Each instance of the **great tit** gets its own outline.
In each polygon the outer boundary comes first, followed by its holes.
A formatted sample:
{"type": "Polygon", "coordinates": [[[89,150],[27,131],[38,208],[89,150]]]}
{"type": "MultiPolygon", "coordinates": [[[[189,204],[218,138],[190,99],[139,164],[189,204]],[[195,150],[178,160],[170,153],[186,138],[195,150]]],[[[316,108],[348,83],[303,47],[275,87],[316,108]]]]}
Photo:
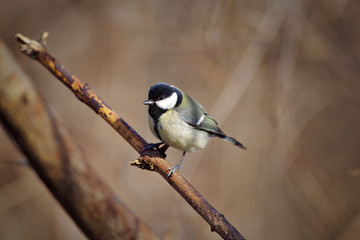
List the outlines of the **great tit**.
{"type": "Polygon", "coordinates": [[[148,120],[151,131],[162,142],[155,144],[150,144],[151,147],[159,147],[162,143],[183,151],[180,161],[175,167],[170,168],[167,177],[170,177],[174,172],[179,170],[186,152],[192,152],[205,147],[210,137],[218,137],[228,141],[243,149],[247,149],[243,144],[231,137],[225,135],[218,125],[216,121],[207,113],[202,105],[176,87],[165,83],[157,83],[150,88],[148,98],[143,104],[149,105],[148,114],[148,120]]]}

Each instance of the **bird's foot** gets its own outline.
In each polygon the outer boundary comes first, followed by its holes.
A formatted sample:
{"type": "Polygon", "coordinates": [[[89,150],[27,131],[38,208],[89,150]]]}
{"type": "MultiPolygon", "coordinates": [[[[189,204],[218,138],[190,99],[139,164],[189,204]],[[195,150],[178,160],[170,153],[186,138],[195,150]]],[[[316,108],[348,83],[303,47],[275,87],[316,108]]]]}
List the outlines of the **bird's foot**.
{"type": "Polygon", "coordinates": [[[173,167],[169,168],[166,172],[170,172],[167,174],[168,179],[174,172],[179,171],[180,167],[178,166],[173,167]]]}
{"type": "Polygon", "coordinates": [[[165,143],[164,142],[160,142],[158,143],[150,143],[145,146],[142,150],[141,153],[143,154],[145,151],[152,150],[158,151],[162,156],[164,159],[166,156],[165,152],[168,147],[165,143]],[[163,144],[165,144],[164,146],[160,148],[160,146],[163,144]]]}
{"type": "Polygon", "coordinates": [[[144,148],[142,151],[147,151],[145,150],[152,149],[159,150],[159,148],[163,143],[164,145],[164,142],[161,142],[157,143],[148,143],[144,148]]]}
{"type": "Polygon", "coordinates": [[[169,168],[166,172],[170,171],[169,172],[167,175],[168,178],[175,172],[180,170],[181,165],[183,160],[186,153],[186,151],[184,151],[180,160],[178,164],[174,167],[169,168]]]}

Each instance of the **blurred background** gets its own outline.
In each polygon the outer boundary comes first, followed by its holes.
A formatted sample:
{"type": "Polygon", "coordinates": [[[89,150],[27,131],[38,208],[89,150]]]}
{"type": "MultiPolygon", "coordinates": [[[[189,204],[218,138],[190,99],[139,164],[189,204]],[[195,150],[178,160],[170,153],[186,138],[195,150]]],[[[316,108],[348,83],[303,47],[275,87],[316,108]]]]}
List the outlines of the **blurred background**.
{"type": "MultiPolygon", "coordinates": [[[[360,2],[356,0],[217,0],[151,1],[129,0],[30,0],[0,0],[0,36],[61,122],[66,127],[105,181],[117,192],[127,205],[159,235],[167,239],[221,239],[216,233],[212,233],[209,226],[158,174],[132,167],[128,163],[139,156],[108,124],[82,103],[41,65],[20,53],[13,35],[18,32],[37,40],[44,30],[50,33],[48,44],[49,51],[81,80],[88,83],[95,92],[149,142],[157,141],[148,128],[147,108],[141,104],[147,97],[149,87],[157,82],[163,81],[177,86],[203,104],[209,113],[218,121],[224,132],[242,142],[249,150],[244,151],[218,139],[211,140],[207,148],[187,155],[180,171],[203,195],[216,208],[248,239],[357,239],[360,233],[360,64],[360,2]]],[[[31,168],[17,164],[25,159],[2,128],[0,130],[0,239],[86,239],[45,187],[31,168]]],[[[181,151],[169,149],[167,159],[171,165],[176,165],[181,155],[181,151]]]]}

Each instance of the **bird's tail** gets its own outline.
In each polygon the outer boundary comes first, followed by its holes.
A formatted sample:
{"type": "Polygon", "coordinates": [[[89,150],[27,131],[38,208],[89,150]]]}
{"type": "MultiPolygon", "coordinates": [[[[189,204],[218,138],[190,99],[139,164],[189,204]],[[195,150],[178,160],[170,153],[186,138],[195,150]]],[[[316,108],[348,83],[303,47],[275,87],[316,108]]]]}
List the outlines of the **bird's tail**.
{"type": "Polygon", "coordinates": [[[247,148],[241,143],[235,139],[231,137],[227,136],[226,136],[222,139],[224,139],[234,144],[234,145],[238,146],[243,149],[246,150],[247,148]]]}

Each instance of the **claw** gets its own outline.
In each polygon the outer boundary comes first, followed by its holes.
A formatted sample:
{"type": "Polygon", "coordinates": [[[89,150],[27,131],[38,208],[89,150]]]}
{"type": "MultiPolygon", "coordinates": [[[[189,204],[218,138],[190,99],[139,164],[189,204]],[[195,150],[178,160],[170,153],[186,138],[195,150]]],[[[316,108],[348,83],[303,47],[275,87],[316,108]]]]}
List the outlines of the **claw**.
{"type": "Polygon", "coordinates": [[[154,149],[158,151],[160,146],[160,145],[164,144],[164,142],[161,142],[157,143],[150,143],[146,145],[142,151],[143,152],[150,149],[154,149]]]}
{"type": "Polygon", "coordinates": [[[167,174],[167,178],[169,178],[172,174],[180,169],[180,167],[178,166],[174,166],[176,167],[172,167],[167,170],[168,171],[170,172],[167,174]]]}

